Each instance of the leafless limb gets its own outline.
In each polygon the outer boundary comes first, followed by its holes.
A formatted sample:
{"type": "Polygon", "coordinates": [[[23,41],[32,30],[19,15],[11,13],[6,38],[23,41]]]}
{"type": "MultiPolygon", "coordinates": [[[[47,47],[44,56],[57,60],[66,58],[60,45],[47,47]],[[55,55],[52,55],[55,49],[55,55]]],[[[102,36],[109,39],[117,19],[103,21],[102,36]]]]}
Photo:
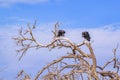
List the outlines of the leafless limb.
{"type": "Polygon", "coordinates": [[[22,70],[18,73],[17,78],[19,80],[31,80],[30,76],[23,70],[22,70]]]}

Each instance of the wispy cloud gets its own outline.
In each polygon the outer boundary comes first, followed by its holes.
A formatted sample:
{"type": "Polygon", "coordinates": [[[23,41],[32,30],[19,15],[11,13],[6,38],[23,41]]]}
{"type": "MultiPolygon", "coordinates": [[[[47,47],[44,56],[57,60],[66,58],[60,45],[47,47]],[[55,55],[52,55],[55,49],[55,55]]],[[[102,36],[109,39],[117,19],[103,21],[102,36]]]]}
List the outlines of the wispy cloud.
{"type": "MultiPolygon", "coordinates": [[[[4,75],[2,76],[0,76],[1,77],[12,79],[16,76],[16,75],[19,70],[24,68],[27,72],[32,74],[33,75],[41,68],[45,65],[52,60],[57,58],[65,54],[66,50],[65,49],[59,50],[56,49],[49,53],[50,52],[46,50],[48,49],[41,49],[37,51],[33,49],[27,52],[27,54],[23,57],[22,61],[18,62],[16,57],[15,46],[14,42],[11,38],[12,36],[16,36],[17,34],[17,30],[21,27],[17,27],[17,25],[10,25],[12,26],[7,26],[0,28],[0,43],[1,41],[0,49],[1,53],[0,54],[1,55],[0,58],[3,60],[1,61],[0,62],[1,63],[0,65],[6,66],[8,67],[6,71],[7,71],[7,74],[3,71],[0,75],[4,75]],[[11,74],[13,74],[13,76],[7,76],[11,74]],[[30,70],[34,68],[34,70],[30,70]],[[42,60],[42,64],[41,62],[42,60]]],[[[113,56],[112,49],[115,48],[116,44],[119,43],[120,43],[120,39],[119,35],[120,33],[120,29],[118,29],[116,30],[117,27],[108,25],[107,27],[92,28],[88,29],[78,28],[74,29],[76,28],[71,29],[65,28],[66,32],[66,34],[65,36],[69,38],[74,42],[77,43],[82,42],[81,32],[86,30],[89,31],[93,42],[92,45],[95,52],[96,57],[98,58],[98,62],[101,61],[97,64],[101,64],[101,62],[105,62],[105,60],[113,56]],[[102,57],[102,61],[101,59],[102,57]]],[[[51,30],[53,30],[54,22],[52,23],[40,24],[35,31],[35,36],[40,42],[44,42],[44,44],[49,43],[49,40],[50,42],[52,38],[52,34],[51,30]]]]}

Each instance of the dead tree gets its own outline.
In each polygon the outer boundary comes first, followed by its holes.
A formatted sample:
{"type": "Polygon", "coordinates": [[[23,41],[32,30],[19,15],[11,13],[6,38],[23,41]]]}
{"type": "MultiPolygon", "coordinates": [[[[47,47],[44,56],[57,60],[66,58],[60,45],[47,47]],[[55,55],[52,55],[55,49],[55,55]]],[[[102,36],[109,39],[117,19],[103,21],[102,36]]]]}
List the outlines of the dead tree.
{"type": "Polygon", "coordinates": [[[26,52],[27,51],[31,48],[35,48],[38,49],[43,48],[47,48],[50,50],[57,48],[55,47],[61,48],[66,47],[64,48],[68,48],[72,51],[68,52],[65,52],[68,54],[65,56],[63,56],[53,61],[45,66],[39,71],[38,72],[34,78],[30,78],[33,80],[120,80],[119,70],[120,64],[116,56],[116,50],[117,48],[114,49],[114,57],[109,61],[108,61],[102,66],[97,65],[97,63],[95,55],[90,42],[86,40],[83,41],[78,44],[73,43],[71,40],[65,37],[59,37],[57,36],[59,29],[59,23],[57,22],[54,27],[55,27],[53,31],[52,31],[54,35],[52,41],[49,43],[45,45],[36,40],[33,34],[33,30],[34,30],[36,26],[36,21],[35,24],[31,27],[28,23],[28,29],[24,30],[21,28],[19,31],[19,36],[14,38],[13,38],[17,43],[17,45],[21,46],[21,49],[17,50],[18,55],[20,55],[19,60],[21,60],[21,59],[26,52]],[[89,52],[90,53],[87,53],[81,49],[81,45],[82,46],[84,45],[88,48],[89,52]],[[112,68],[117,70],[112,71],[110,70],[106,70],[106,69],[112,62],[113,64],[112,68]],[[71,61],[66,61],[68,59],[71,61]],[[44,73],[44,76],[41,75],[44,73]],[[29,37],[26,36],[29,35],[29,37]]]}

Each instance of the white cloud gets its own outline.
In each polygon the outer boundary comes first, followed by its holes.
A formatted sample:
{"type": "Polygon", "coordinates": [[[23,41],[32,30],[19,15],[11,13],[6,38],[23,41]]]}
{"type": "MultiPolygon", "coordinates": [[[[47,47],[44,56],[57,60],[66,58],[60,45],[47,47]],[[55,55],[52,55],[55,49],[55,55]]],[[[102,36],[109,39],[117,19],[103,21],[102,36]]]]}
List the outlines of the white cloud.
{"type": "MultiPolygon", "coordinates": [[[[66,50],[65,49],[59,50],[53,50],[50,52],[46,49],[41,49],[37,51],[33,49],[27,52],[27,54],[23,57],[22,61],[18,62],[17,59],[15,49],[15,44],[12,42],[14,42],[11,38],[12,36],[16,36],[17,35],[17,31],[20,27],[17,26],[19,25],[10,25],[12,26],[8,26],[0,27],[0,43],[1,41],[0,50],[0,59],[2,59],[2,61],[0,61],[0,65],[6,66],[8,67],[6,71],[7,71],[7,76],[6,78],[8,79],[13,79],[16,75],[19,70],[24,68],[27,72],[33,75],[32,73],[37,73],[37,71],[45,65],[52,60],[57,58],[64,54],[65,54],[66,50]],[[10,74],[14,75],[12,77],[12,78],[10,74]],[[34,67],[34,70],[30,70],[33,69],[34,67]],[[9,78],[8,75],[9,75],[10,75],[9,78]]],[[[81,32],[86,30],[89,31],[93,42],[92,45],[95,52],[96,57],[97,56],[99,64],[103,63],[107,59],[113,56],[112,51],[113,47],[114,49],[117,43],[120,43],[120,36],[119,38],[120,33],[120,29],[117,29],[117,30],[110,27],[118,28],[117,27],[111,26],[107,26],[107,28],[102,27],[100,28],[93,28],[87,29],[79,28],[73,29],[75,28],[69,29],[65,28],[66,32],[66,37],[70,38],[73,42],[77,43],[82,42],[81,32]],[[102,61],[101,59],[102,57],[102,61]]],[[[40,38],[38,40],[41,42],[48,43],[52,38],[52,34],[51,30],[53,30],[54,23],[47,23],[46,25],[42,24],[38,25],[37,29],[35,30],[35,34],[36,38],[40,38]]],[[[0,75],[4,75],[0,77],[5,77],[6,72],[3,71],[0,75]]],[[[118,51],[120,49],[119,47],[118,51]]]]}

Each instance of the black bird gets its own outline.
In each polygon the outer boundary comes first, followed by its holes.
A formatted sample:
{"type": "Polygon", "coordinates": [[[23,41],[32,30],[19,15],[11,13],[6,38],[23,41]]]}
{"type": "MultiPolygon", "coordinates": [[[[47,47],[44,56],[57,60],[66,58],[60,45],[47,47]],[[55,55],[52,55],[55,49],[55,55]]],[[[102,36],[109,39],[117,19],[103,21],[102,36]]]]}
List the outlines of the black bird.
{"type": "Polygon", "coordinates": [[[59,30],[57,36],[58,37],[64,36],[65,34],[65,30],[59,30]]]}
{"type": "Polygon", "coordinates": [[[89,31],[85,31],[83,32],[82,33],[82,37],[84,37],[84,39],[85,39],[89,41],[90,41],[91,38],[88,32],[89,31]]]}

